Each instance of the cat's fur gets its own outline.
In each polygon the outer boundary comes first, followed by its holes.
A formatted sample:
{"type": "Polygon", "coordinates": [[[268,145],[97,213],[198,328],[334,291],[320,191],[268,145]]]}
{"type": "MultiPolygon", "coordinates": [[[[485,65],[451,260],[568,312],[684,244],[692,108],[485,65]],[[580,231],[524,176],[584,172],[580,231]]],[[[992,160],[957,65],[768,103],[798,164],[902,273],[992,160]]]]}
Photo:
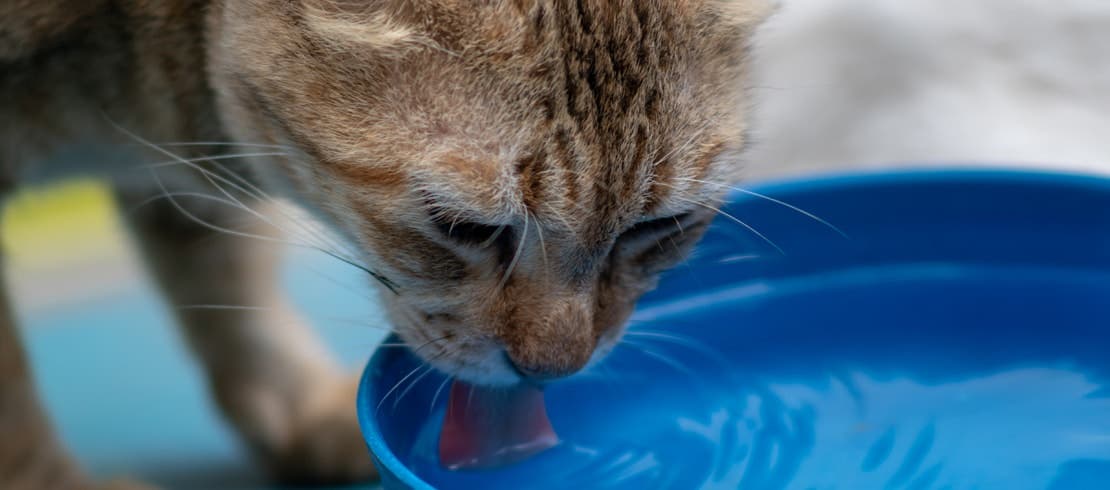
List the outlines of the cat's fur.
{"type": "MultiPolygon", "coordinates": [[[[714,213],[711,208],[736,174],[736,153],[744,144],[745,43],[767,8],[758,0],[72,0],[4,0],[0,5],[0,179],[5,192],[27,179],[55,174],[57,160],[88,162],[74,171],[108,170],[126,209],[156,194],[168,194],[128,215],[154,272],[174,305],[264,305],[250,309],[179,308],[187,338],[203,360],[218,403],[265,463],[284,479],[341,480],[368,476],[372,471],[354,420],[352,385],[321,353],[275,287],[274,254],[265,243],[212,229],[271,236],[275,229],[205,180],[203,172],[179,160],[223,152],[283,153],[221,162],[250,181],[212,180],[265,218],[255,187],[296,198],[356,245],[358,251],[326,247],[373,272],[396,331],[435,367],[471,382],[501,384],[563,376],[579,370],[614,346],[635,300],[653,285],[657,273],[682,258],[714,213]],[[239,142],[245,146],[147,146],[143,142],[239,142]],[[157,167],[155,180],[140,165],[165,160],[175,162],[157,167]]],[[[0,328],[0,488],[72,488],[88,484],[59,447],[36,401],[8,307],[3,309],[0,328]]],[[[211,173],[224,169],[199,161],[211,173]]]]}

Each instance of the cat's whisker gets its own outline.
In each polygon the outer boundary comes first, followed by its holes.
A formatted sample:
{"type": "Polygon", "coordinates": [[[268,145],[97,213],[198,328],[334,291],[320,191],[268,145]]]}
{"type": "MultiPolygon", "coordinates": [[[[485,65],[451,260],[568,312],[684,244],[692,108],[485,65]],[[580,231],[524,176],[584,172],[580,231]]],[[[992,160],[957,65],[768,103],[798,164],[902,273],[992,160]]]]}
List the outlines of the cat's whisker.
{"type": "Polygon", "coordinates": [[[419,371],[428,366],[424,364],[421,364],[412,370],[392,386],[379,401],[375,409],[375,414],[379,413],[382,407],[389,397],[405,383],[409,379],[419,371]]]}
{"type": "Polygon", "coordinates": [[[137,168],[159,168],[186,165],[192,163],[246,158],[259,157],[269,157],[286,156],[286,153],[278,152],[253,152],[249,153],[241,153],[221,154],[190,158],[182,158],[174,160],[169,160],[141,165],[137,168]]]}
{"type": "Polygon", "coordinates": [[[599,365],[598,368],[599,379],[600,379],[614,386],[618,386],[619,378],[616,373],[614,373],[610,367],[605,365],[599,365]]]}
{"type": "Polygon", "coordinates": [[[593,378],[598,379],[614,386],[617,386],[617,381],[616,377],[610,370],[608,365],[600,362],[591,366],[581,373],[574,375],[576,379],[580,377],[587,378],[593,378]]]}
{"type": "MultiPolygon", "coordinates": [[[[162,192],[161,196],[156,196],[152,199],[164,198],[168,200],[175,209],[188,219],[211,230],[235,236],[290,246],[315,250],[364,272],[380,282],[396,294],[397,290],[391,281],[349,258],[331,250],[315,245],[285,240],[275,237],[245,232],[221,226],[205,221],[189,211],[178,201],[176,197],[189,197],[212,201],[229,206],[242,209],[241,204],[221,198],[201,193],[189,192],[169,192],[160,178],[152,171],[152,176],[162,192]]],[[[259,216],[257,212],[247,209],[245,210],[259,216]]]]}
{"type": "Polygon", "coordinates": [[[434,367],[430,364],[428,364],[423,372],[413,380],[409,384],[394,400],[391,409],[396,410],[398,406],[408,393],[414,388],[430,373],[434,371],[434,367]]]}
{"type": "Polygon", "coordinates": [[[550,215],[552,216],[563,225],[564,229],[574,236],[578,238],[579,233],[578,229],[574,226],[562,211],[556,208],[552,207],[550,209],[550,215]]]}
{"type": "MultiPolygon", "coordinates": [[[[180,208],[180,204],[176,198],[185,197],[209,201],[246,211],[279,231],[286,231],[271,222],[260,214],[238,202],[198,192],[178,191],[180,192],[165,192],[147,199],[132,208],[132,212],[136,211],[142,207],[160,199],[167,199],[176,206],[180,208]]],[[[334,257],[340,260],[350,260],[333,255],[334,253],[317,245],[286,240],[280,238],[244,232],[204,222],[202,223],[215,230],[244,237],[262,240],[291,246],[316,250],[334,257]]],[[[186,216],[195,221],[201,222],[200,218],[190,213],[186,216]]]]}
{"type": "Polygon", "coordinates": [[[753,227],[738,218],[719,208],[694,200],[679,196],[674,196],[674,198],[679,200],[708,210],[725,217],[744,228],[754,235],[758,237],[773,248],[780,254],[785,256],[786,254],[784,250],[762,233],[757,230],[753,227]]]}
{"type": "Polygon", "coordinates": [[[242,209],[241,204],[220,197],[198,192],[186,191],[179,191],[175,192],[167,192],[152,196],[136,204],[128,210],[133,213],[139,211],[143,208],[157,201],[183,197],[194,198],[202,200],[210,201],[229,206],[238,209],[242,209]]]}
{"type": "MultiPolygon", "coordinates": [[[[408,373],[392,386],[380,400],[375,409],[375,413],[379,413],[381,408],[391,395],[395,392],[419,371],[427,368],[425,374],[434,367],[430,363],[448,354],[450,351],[445,350],[425,361],[421,361],[421,364],[408,373]]],[[[446,339],[447,337],[435,339],[427,342],[412,352],[416,354],[419,350],[436,341],[446,339]]],[[[417,381],[424,376],[421,374],[417,381]]]]}
{"type": "Polygon", "coordinates": [[[364,283],[360,283],[356,286],[348,283],[337,278],[330,274],[326,273],[311,265],[306,264],[301,266],[303,267],[322,279],[327,281],[336,286],[341,290],[347,292],[361,300],[365,299],[370,293],[368,286],[364,283]]]}
{"type": "Polygon", "coordinates": [[[524,225],[518,245],[512,259],[509,264],[496,290],[500,290],[504,288],[512,274],[520,258],[523,247],[527,239],[529,226],[529,216],[526,212],[524,215],[524,225]]]}
{"type": "Polygon", "coordinates": [[[506,225],[499,225],[491,236],[485,241],[480,244],[478,248],[486,248],[493,244],[497,240],[507,227],[506,225]]]}
{"type": "Polygon", "coordinates": [[[839,228],[829,222],[810,212],[791,204],[764,194],[727,184],[707,181],[692,178],[679,177],[675,180],[679,180],[721,187],[765,200],[784,207],[800,214],[815,221],[837,233],[846,239],[850,237],[839,228]]]}
{"type": "Polygon", "coordinates": [[[549,264],[546,246],[542,229],[542,223],[539,223],[538,220],[534,220],[536,226],[537,234],[541,250],[541,255],[544,265],[544,271],[545,275],[550,274],[550,264],[549,264]]]}
{"type": "MultiPolygon", "coordinates": [[[[242,158],[248,156],[261,155],[280,156],[284,153],[257,153],[220,155],[191,159],[187,159],[147,141],[139,136],[113,123],[118,129],[142,144],[174,159],[175,160],[145,166],[153,173],[153,169],[167,165],[183,165],[196,170],[212,185],[229,199],[236,207],[250,213],[270,225],[284,232],[284,230],[262,215],[256,212],[214,181],[219,180],[249,195],[251,194],[238,185],[197,165],[198,160],[211,162],[215,165],[220,165],[214,162],[219,159],[242,158]]],[[[139,206],[145,205],[148,201],[143,201],[139,206]]],[[[203,197],[199,193],[192,197],[203,197]]],[[[163,195],[170,195],[167,191],[163,195]]],[[[160,185],[163,189],[165,191],[164,185],[160,185]]]]}
{"type": "Polygon", "coordinates": [[[463,413],[469,413],[472,402],[474,390],[470,389],[471,390],[467,390],[467,398],[464,409],[463,408],[463,413]]]}
{"type": "Polygon", "coordinates": [[[710,124],[708,121],[696,130],[693,133],[685,142],[673,148],[662,156],[654,160],[649,168],[654,169],[671,157],[681,151],[685,151],[695,144],[693,143],[706,132],[710,124]]]}
{"type": "MultiPolygon", "coordinates": [[[[172,206],[189,219],[212,230],[246,238],[255,238],[278,243],[288,243],[277,239],[233,230],[210,223],[196,216],[185,209],[172,195],[167,198],[172,206]]],[[[363,271],[381,283],[394,294],[398,294],[396,285],[387,278],[358,263],[354,259],[343,257],[338,253],[321,247],[308,245],[334,258],[363,271]]],[[[108,123],[122,133],[130,137],[141,144],[178,161],[185,160],[178,155],[164,148],[160,147],[119,125],[104,113],[103,115],[108,123]]],[[[170,194],[164,182],[159,178],[155,169],[148,169],[160,190],[165,194],[170,194]]],[[[194,168],[202,168],[191,162],[183,162],[184,164],[194,168]]],[[[210,172],[205,171],[207,176],[215,175],[210,172]]],[[[208,178],[208,182],[212,183],[212,179],[208,178]]]]}
{"type": "Polygon", "coordinates": [[[287,145],[242,142],[219,141],[173,141],[169,142],[151,142],[162,147],[244,147],[263,148],[280,149],[292,151],[296,149],[287,145]]]}
{"type": "Polygon", "coordinates": [[[158,197],[167,199],[175,209],[188,219],[199,225],[214,231],[240,237],[287,245],[298,246],[302,245],[273,237],[245,232],[231,229],[210,223],[196,216],[183,207],[177,200],[175,196],[180,196],[183,194],[194,197],[211,200],[232,206],[236,206],[233,202],[214,196],[197,193],[173,193],[169,192],[164,183],[153,171],[152,176],[158,186],[162,191],[162,195],[158,197]]]}
{"type": "Polygon", "coordinates": [[[429,414],[433,413],[437,402],[441,394],[444,389],[451,381],[454,377],[447,376],[440,384],[436,390],[432,398],[430,403],[428,412],[429,414]]]}
{"type": "Polygon", "coordinates": [[[719,350],[711,348],[707,345],[692,338],[673,334],[653,331],[641,330],[629,330],[624,336],[645,340],[651,340],[663,342],[682,347],[712,359],[723,366],[729,366],[730,364],[725,357],[719,350]]]}
{"type": "MultiPolygon", "coordinates": [[[[191,160],[181,159],[176,163],[184,164],[197,171],[214,187],[223,194],[241,205],[243,209],[254,214],[269,225],[279,229],[286,234],[296,235],[256,212],[240,200],[234,197],[214,180],[221,182],[246,195],[253,199],[265,202],[267,201],[277,203],[275,200],[254,184],[211,158],[199,158],[191,160]],[[227,178],[206,169],[194,163],[198,161],[209,163],[228,176],[227,178]],[[235,179],[238,183],[229,181],[228,178],[235,179]]],[[[318,237],[327,237],[328,233],[322,233],[318,230],[310,229],[304,220],[296,219],[283,212],[278,211],[286,221],[296,225],[307,234],[307,242],[323,249],[337,248],[352,256],[358,255],[333,241],[316,242],[313,238],[318,237]]],[[[274,205],[280,209],[280,205],[274,205]]]]}
{"type": "Polygon", "coordinates": [[[718,260],[718,263],[727,264],[757,260],[765,258],[764,256],[756,254],[734,254],[736,255],[731,255],[718,260]]]}
{"type": "Polygon", "coordinates": [[[433,344],[433,343],[451,339],[455,334],[447,334],[445,335],[427,340],[418,346],[413,349],[413,353],[417,354],[423,349],[428,346],[433,344]]]}
{"type": "Polygon", "coordinates": [[[300,219],[293,217],[281,210],[281,206],[277,204],[277,200],[272,197],[260,188],[242,176],[223,165],[212,161],[213,166],[220,170],[225,174],[242,184],[248,190],[240,190],[250,196],[261,201],[266,201],[274,203],[282,217],[295,224],[303,231],[312,236],[320,237],[323,241],[324,245],[336,248],[352,256],[358,255],[355,251],[345,246],[340,242],[333,239],[328,239],[333,235],[324,230],[322,230],[315,226],[310,226],[310,223],[314,225],[315,221],[300,219]]]}
{"type": "Polygon", "coordinates": [[[645,355],[658,361],[680,373],[687,375],[693,378],[698,378],[698,374],[685,365],[669,357],[654,351],[636,342],[625,340],[619,345],[626,345],[632,347],[645,355]]]}

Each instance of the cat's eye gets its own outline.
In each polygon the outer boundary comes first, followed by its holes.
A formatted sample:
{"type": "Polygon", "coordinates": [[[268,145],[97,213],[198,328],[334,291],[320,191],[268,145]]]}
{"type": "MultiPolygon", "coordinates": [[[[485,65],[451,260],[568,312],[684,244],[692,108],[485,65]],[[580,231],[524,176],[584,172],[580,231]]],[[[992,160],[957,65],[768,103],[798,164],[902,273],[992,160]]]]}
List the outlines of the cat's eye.
{"type": "Polygon", "coordinates": [[[644,221],[636,224],[624,232],[621,236],[622,240],[642,238],[656,237],[664,233],[682,232],[683,227],[683,223],[687,222],[692,213],[683,213],[683,214],[644,221]]]}
{"type": "Polygon", "coordinates": [[[505,231],[506,226],[457,221],[436,220],[435,224],[439,231],[449,239],[458,243],[471,246],[482,247],[488,246],[498,239],[505,231]]]}

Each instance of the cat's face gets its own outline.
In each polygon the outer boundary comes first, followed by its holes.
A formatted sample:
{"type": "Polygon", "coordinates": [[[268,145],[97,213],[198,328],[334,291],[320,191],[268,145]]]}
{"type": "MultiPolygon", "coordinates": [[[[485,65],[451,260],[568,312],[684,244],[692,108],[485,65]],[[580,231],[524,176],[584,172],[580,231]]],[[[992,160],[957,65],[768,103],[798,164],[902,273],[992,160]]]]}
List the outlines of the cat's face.
{"type": "Polygon", "coordinates": [[[393,286],[382,294],[398,333],[435,367],[472,382],[497,384],[572,374],[613,347],[636,300],[654,286],[658,273],[682,259],[703,231],[737,169],[736,154],[744,143],[743,90],[746,39],[764,12],[762,3],[751,0],[486,0],[301,0],[240,0],[213,9],[212,69],[229,129],[245,141],[287,144],[298,150],[289,161],[262,164],[279,167],[309,202],[330,215],[361,247],[365,262],[393,286]]]}

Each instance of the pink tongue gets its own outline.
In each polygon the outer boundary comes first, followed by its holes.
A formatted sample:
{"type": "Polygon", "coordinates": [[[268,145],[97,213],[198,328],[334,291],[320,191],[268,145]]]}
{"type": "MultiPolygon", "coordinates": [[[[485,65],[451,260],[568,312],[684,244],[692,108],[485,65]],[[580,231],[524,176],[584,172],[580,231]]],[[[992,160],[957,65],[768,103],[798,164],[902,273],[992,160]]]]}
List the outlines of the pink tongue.
{"type": "Polygon", "coordinates": [[[454,381],[451,388],[446,416],[439,439],[439,454],[441,466],[451,470],[493,468],[521,461],[556,445],[558,440],[545,411],[543,392],[536,387],[523,385],[507,388],[486,388],[454,381]]]}

